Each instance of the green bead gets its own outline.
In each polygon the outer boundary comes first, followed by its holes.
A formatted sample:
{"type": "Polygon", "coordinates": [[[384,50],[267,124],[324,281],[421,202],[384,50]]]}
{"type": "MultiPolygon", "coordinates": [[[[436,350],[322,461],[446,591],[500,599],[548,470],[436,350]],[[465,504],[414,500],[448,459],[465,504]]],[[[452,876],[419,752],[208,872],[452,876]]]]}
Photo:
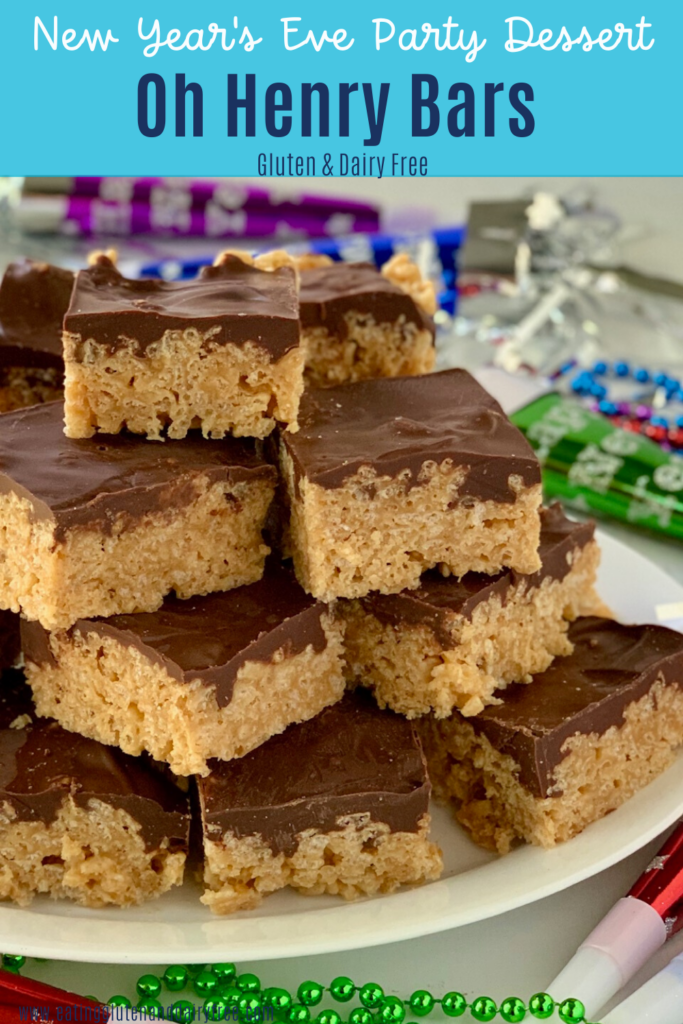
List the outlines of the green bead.
{"type": "Polygon", "coordinates": [[[158,1000],[152,997],[145,997],[140,999],[137,1005],[137,1009],[149,1017],[163,1017],[163,1006],[158,1000]]]}
{"type": "Polygon", "coordinates": [[[209,969],[222,981],[232,981],[236,976],[236,968],[234,963],[219,963],[215,964],[212,964],[209,969]]]}
{"type": "Polygon", "coordinates": [[[380,985],[373,982],[369,982],[362,986],[359,993],[359,999],[362,1005],[368,1009],[374,1009],[379,1007],[382,1003],[384,999],[384,992],[380,985]]]}
{"type": "Polygon", "coordinates": [[[488,996],[477,996],[470,1008],[470,1012],[475,1020],[492,1020],[498,1012],[498,1008],[492,999],[488,996]]]}
{"type": "Polygon", "coordinates": [[[540,992],[532,996],[529,1002],[529,1010],[532,1015],[539,1019],[547,1019],[553,1014],[555,1007],[555,1003],[552,997],[548,993],[540,992]]]}
{"type": "Polygon", "coordinates": [[[367,1009],[363,1007],[355,1007],[349,1016],[349,1024],[373,1024],[374,1018],[371,1012],[367,1009]]]}
{"type": "Polygon", "coordinates": [[[218,994],[229,1006],[236,1005],[239,999],[243,994],[236,985],[228,983],[219,983],[218,994]]]}
{"type": "Polygon", "coordinates": [[[139,996],[143,998],[151,998],[156,999],[161,992],[162,987],[160,979],[156,976],[152,974],[145,974],[139,978],[136,985],[136,989],[139,996]]]}
{"type": "Polygon", "coordinates": [[[403,1024],[406,1014],[405,1006],[402,1000],[395,996],[386,996],[379,1011],[379,1018],[382,1024],[403,1024]]]}
{"type": "Polygon", "coordinates": [[[7,973],[18,975],[20,974],[19,968],[14,966],[8,965],[3,965],[2,970],[7,973]]]}
{"type": "Polygon", "coordinates": [[[218,995],[219,985],[219,980],[213,972],[205,970],[197,975],[193,982],[193,987],[196,994],[202,997],[209,997],[218,995]]]}
{"type": "Polygon", "coordinates": [[[416,990],[410,997],[409,1004],[411,1011],[417,1016],[425,1016],[431,1012],[435,1004],[435,999],[427,990],[416,990]]]}
{"type": "Polygon", "coordinates": [[[189,973],[186,967],[182,965],[171,965],[166,970],[163,976],[163,980],[168,990],[173,991],[180,991],[185,988],[188,979],[189,973]]]}
{"type": "Polygon", "coordinates": [[[347,1002],[352,999],[356,991],[356,987],[349,977],[343,976],[339,976],[332,980],[329,990],[332,996],[337,1002],[347,1002]]]}
{"type": "Polygon", "coordinates": [[[566,1024],[581,1024],[585,1019],[585,1008],[583,1003],[579,1000],[575,998],[568,998],[561,1003],[558,1009],[558,1013],[562,1021],[566,1024]]]}
{"type": "Polygon", "coordinates": [[[314,1006],[320,1003],[324,994],[324,988],[319,983],[312,981],[305,981],[298,987],[297,994],[300,1002],[307,1006],[314,1006]]]}
{"type": "Polygon", "coordinates": [[[240,1018],[244,1020],[253,1020],[257,1019],[261,1016],[263,1008],[263,1004],[259,995],[251,992],[243,992],[238,1001],[237,1005],[240,1018]]]}
{"type": "Polygon", "coordinates": [[[458,992],[449,992],[441,999],[441,1005],[444,1013],[450,1017],[458,1017],[462,1015],[467,1008],[467,1002],[463,994],[458,992]]]}
{"type": "Polygon", "coordinates": [[[19,971],[26,964],[26,958],[22,955],[18,955],[4,954],[2,957],[2,963],[5,968],[14,968],[19,971]]]}
{"type": "Polygon", "coordinates": [[[129,1008],[132,1006],[131,1001],[126,997],[122,995],[113,995],[108,1001],[108,1005],[116,1007],[129,1008]]]}
{"type": "Polygon", "coordinates": [[[333,1009],[327,1009],[320,1012],[315,1019],[316,1024],[342,1024],[342,1019],[339,1013],[333,1009]]]}
{"type": "Polygon", "coordinates": [[[271,1006],[276,1010],[282,1012],[287,1011],[292,1005],[292,998],[289,992],[282,988],[272,987],[265,990],[263,994],[263,1001],[265,1006],[271,1006]]]}
{"type": "Polygon", "coordinates": [[[179,1024],[190,1024],[194,1021],[195,1011],[195,1007],[192,1002],[185,1000],[179,1000],[172,1005],[171,1010],[171,1019],[179,1024]]]}
{"type": "Polygon", "coordinates": [[[502,1018],[509,1024],[520,1024],[524,1019],[526,1015],[526,1007],[523,1001],[517,997],[507,997],[501,1004],[499,1012],[502,1018]]]}
{"type": "Polygon", "coordinates": [[[203,1008],[205,1019],[208,1021],[220,1021],[225,1018],[230,1008],[227,1002],[223,998],[213,996],[205,1000],[203,1008]]]}
{"type": "Polygon", "coordinates": [[[308,1024],[311,1018],[310,1011],[306,1005],[299,1004],[295,1004],[287,1011],[286,1018],[290,1024],[308,1024]]]}
{"type": "Polygon", "coordinates": [[[238,976],[236,983],[241,992],[253,994],[260,992],[261,988],[261,982],[258,976],[252,973],[245,973],[238,976]]]}

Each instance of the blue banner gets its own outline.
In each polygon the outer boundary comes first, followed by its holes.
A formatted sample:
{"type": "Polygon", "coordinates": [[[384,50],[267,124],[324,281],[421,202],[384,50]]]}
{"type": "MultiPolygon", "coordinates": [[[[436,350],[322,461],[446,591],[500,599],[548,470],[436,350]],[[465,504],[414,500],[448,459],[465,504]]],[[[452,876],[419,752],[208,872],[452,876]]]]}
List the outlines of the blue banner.
{"type": "Polygon", "coordinates": [[[680,174],[683,142],[677,128],[680,90],[678,49],[683,27],[682,3],[620,0],[587,0],[550,4],[536,0],[494,0],[477,6],[426,0],[420,4],[352,0],[338,6],[303,0],[290,4],[218,3],[212,0],[93,4],[79,0],[4,4],[0,18],[0,77],[3,99],[0,173],[9,174],[103,174],[230,175],[420,177],[431,175],[680,174]]]}

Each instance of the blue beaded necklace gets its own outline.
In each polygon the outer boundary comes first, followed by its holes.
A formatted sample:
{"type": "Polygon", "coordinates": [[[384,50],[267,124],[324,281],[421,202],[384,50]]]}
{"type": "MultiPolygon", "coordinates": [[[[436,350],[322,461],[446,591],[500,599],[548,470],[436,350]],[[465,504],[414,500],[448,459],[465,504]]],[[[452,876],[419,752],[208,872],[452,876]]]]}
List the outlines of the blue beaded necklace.
{"type": "Polygon", "coordinates": [[[683,452],[683,411],[674,410],[676,405],[683,405],[683,387],[679,379],[663,371],[653,372],[642,366],[632,367],[625,359],[610,363],[600,359],[590,369],[580,368],[572,378],[571,373],[578,368],[573,360],[563,365],[552,378],[557,381],[564,378],[570,391],[579,398],[588,401],[591,410],[602,414],[622,428],[649,437],[667,450],[683,452]],[[618,399],[610,394],[610,381],[624,383],[631,381],[637,386],[629,396],[618,399]]]}

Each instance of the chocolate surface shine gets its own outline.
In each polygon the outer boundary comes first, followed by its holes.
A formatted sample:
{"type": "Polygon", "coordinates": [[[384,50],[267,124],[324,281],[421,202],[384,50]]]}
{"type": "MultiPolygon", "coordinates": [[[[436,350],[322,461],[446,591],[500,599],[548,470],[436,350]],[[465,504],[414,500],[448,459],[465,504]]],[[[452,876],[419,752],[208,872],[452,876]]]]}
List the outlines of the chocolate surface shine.
{"type": "Polygon", "coordinates": [[[564,746],[569,738],[578,734],[604,734],[610,727],[623,725],[625,708],[644,696],[660,676],[666,684],[683,686],[683,635],[663,627],[647,625],[627,626],[599,617],[584,617],[570,625],[568,635],[575,648],[571,655],[556,659],[546,671],[535,676],[530,684],[515,684],[497,693],[503,704],[486,707],[481,714],[468,720],[469,724],[487,737],[496,749],[511,755],[520,767],[519,782],[538,797],[557,795],[553,788],[553,773],[566,754],[564,746]]]}
{"type": "MultiPolygon", "coordinates": [[[[318,653],[325,649],[327,641],[321,622],[326,606],[306,594],[296,581],[291,570],[271,565],[261,581],[229,591],[186,600],[168,597],[157,612],[113,616],[106,619],[79,619],[70,631],[111,637],[117,642],[138,650],[148,659],[160,665],[174,678],[183,683],[197,679],[214,688],[218,707],[227,707],[232,697],[237,673],[248,660],[268,664],[277,650],[283,650],[287,657],[302,652],[310,645],[318,653]]],[[[22,623],[25,657],[39,664],[50,658],[46,631],[37,623],[22,623]]]]}
{"type": "Polygon", "coordinates": [[[63,369],[62,344],[62,322],[68,307],[74,282],[74,274],[70,271],[48,264],[25,259],[9,265],[0,284],[0,366],[18,366],[63,369]]]}
{"type": "Polygon", "coordinates": [[[302,270],[300,277],[300,315],[303,328],[325,326],[330,333],[344,339],[349,330],[344,316],[350,311],[372,315],[376,323],[393,324],[402,316],[407,322],[434,333],[434,326],[432,321],[406,292],[380,273],[372,263],[356,263],[336,262],[330,266],[302,270]]]}
{"type": "Polygon", "coordinates": [[[393,832],[417,832],[421,817],[427,812],[430,788],[422,752],[413,726],[407,720],[388,711],[380,711],[366,692],[356,691],[308,722],[293,726],[244,757],[229,762],[211,761],[212,774],[198,781],[204,821],[209,839],[219,840],[225,832],[240,838],[253,835],[261,837],[274,853],[290,856],[297,850],[299,834],[309,829],[325,833],[340,829],[339,818],[368,811],[371,821],[387,824],[393,832]]]}
{"type": "Polygon", "coordinates": [[[236,257],[229,257],[220,266],[204,268],[198,278],[190,281],[172,282],[154,279],[130,280],[123,277],[108,259],[102,257],[97,264],[78,274],[64,325],[66,331],[80,335],[83,342],[91,338],[111,354],[122,348],[132,348],[133,354],[144,355],[149,346],[159,342],[166,331],[183,331],[192,327],[202,332],[214,331],[207,344],[213,347],[230,343],[238,345],[251,341],[264,348],[275,359],[299,345],[298,303],[294,270],[285,266],[269,273],[247,265],[236,257]]]}
{"type": "Polygon", "coordinates": [[[275,470],[257,455],[253,440],[231,438],[208,442],[196,434],[182,440],[151,442],[132,435],[99,435],[93,439],[73,440],[63,434],[63,406],[60,401],[5,414],[0,419],[0,493],[15,493],[31,501],[35,517],[54,521],[56,539],[62,539],[66,531],[75,527],[95,528],[108,533],[119,515],[126,515],[135,520],[149,513],[184,507],[196,497],[195,481],[207,476],[211,482],[225,481],[235,483],[256,478],[275,479],[275,470]]]}
{"type": "Polygon", "coordinates": [[[303,393],[298,420],[301,428],[297,434],[281,433],[282,442],[293,460],[297,476],[328,489],[341,486],[363,466],[372,466],[379,476],[395,477],[402,473],[408,473],[407,488],[420,484],[420,471],[426,460],[438,463],[451,459],[454,466],[466,467],[466,475],[457,499],[472,498],[502,503],[513,502],[517,496],[508,483],[510,475],[520,476],[526,486],[540,484],[540,468],[534,453],[521,433],[511,424],[496,401],[464,370],[455,369],[420,376],[370,380],[322,389],[308,389],[303,393]]]}
{"type": "Polygon", "coordinates": [[[422,575],[419,588],[393,595],[372,594],[360,599],[362,607],[382,622],[389,624],[425,625],[432,630],[441,644],[447,649],[452,643],[451,625],[457,615],[470,620],[477,605],[496,596],[505,604],[511,590],[525,582],[528,589],[536,588],[546,579],[562,581],[572,568],[568,557],[575,551],[584,547],[593,539],[595,525],[592,521],[581,523],[570,520],[565,516],[560,505],[556,503],[541,510],[541,532],[539,552],[542,564],[541,569],[535,573],[526,575],[507,568],[494,576],[471,572],[458,579],[453,576],[445,577],[437,570],[431,570],[422,575]]]}
{"type": "Polygon", "coordinates": [[[66,731],[53,720],[36,718],[29,689],[20,672],[5,672],[0,681],[0,804],[9,803],[19,821],[42,821],[48,826],[54,821],[65,800],[71,796],[78,807],[86,809],[93,798],[127,812],[140,826],[140,834],[148,850],[156,849],[165,837],[170,839],[170,845],[186,845],[189,826],[189,811],[187,797],[148,759],[132,757],[111,747],[66,731]],[[9,728],[19,715],[29,714],[32,722],[22,728],[9,728]]]}

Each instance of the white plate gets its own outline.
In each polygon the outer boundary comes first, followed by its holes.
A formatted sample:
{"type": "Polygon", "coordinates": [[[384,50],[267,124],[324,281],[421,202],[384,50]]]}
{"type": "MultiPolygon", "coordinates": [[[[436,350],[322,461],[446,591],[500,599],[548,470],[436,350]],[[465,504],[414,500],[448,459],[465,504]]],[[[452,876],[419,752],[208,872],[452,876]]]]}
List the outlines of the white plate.
{"type": "MultiPolygon", "coordinates": [[[[215,917],[198,902],[199,889],[190,883],[158,900],[135,909],[94,911],[77,908],[67,902],[38,898],[27,908],[0,906],[0,948],[19,954],[85,962],[130,963],[241,961],[305,955],[364,947],[441,931],[499,914],[555,893],[612,865],[646,844],[683,814],[683,754],[667,772],[617,811],[586,829],[584,833],[552,851],[523,846],[502,859],[481,850],[472,843],[443,809],[435,808],[435,836],[445,852],[446,868],[441,880],[418,888],[348,904],[334,897],[307,898],[286,890],[267,898],[258,909],[224,918],[215,917]]],[[[599,582],[602,597],[623,621],[656,622],[655,606],[683,602],[683,589],[654,564],[619,542],[601,534],[603,556],[599,582]]]]}

